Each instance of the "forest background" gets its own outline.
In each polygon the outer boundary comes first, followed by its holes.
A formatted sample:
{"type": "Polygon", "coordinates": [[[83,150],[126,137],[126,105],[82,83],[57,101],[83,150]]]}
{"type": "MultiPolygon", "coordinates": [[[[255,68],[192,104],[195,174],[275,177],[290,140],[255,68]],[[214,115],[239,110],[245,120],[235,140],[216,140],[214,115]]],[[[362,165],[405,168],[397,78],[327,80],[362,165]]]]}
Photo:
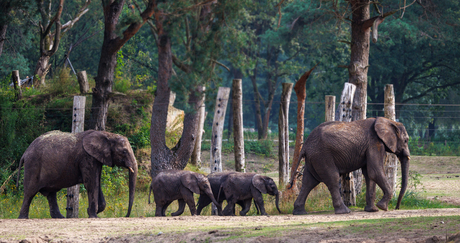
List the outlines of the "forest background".
{"type": "MultiPolygon", "coordinates": [[[[162,11],[170,11],[171,18],[167,25],[171,38],[174,67],[169,88],[177,94],[175,108],[190,110],[187,100],[193,87],[198,84],[206,86],[206,106],[205,139],[209,139],[215,98],[218,86],[230,87],[234,78],[243,78],[243,101],[244,127],[253,131],[247,133],[246,138],[257,140],[247,143],[248,151],[262,148],[276,137],[281,86],[283,82],[296,82],[303,73],[318,64],[308,79],[305,118],[305,135],[324,120],[324,95],[339,96],[348,77],[351,39],[349,1],[266,0],[258,1],[219,1],[221,14],[207,30],[215,35],[193,36],[194,31],[201,27],[196,9],[205,1],[177,1],[162,5],[162,11]]],[[[14,189],[13,181],[9,180],[26,148],[36,137],[49,130],[71,131],[72,97],[78,94],[78,85],[73,71],[86,71],[90,80],[90,87],[94,89],[104,40],[104,13],[100,1],[62,1],[62,9],[57,1],[31,0],[14,1],[2,0],[0,22],[0,184],[11,183],[4,187],[14,189]],[[11,86],[13,70],[19,70],[21,78],[32,77],[41,82],[23,89],[23,99],[18,101],[11,86]],[[53,14],[60,11],[62,25],[71,23],[58,34],[52,31],[53,14]],[[45,74],[38,72],[44,53],[49,55],[49,68],[45,74]],[[45,45],[56,51],[46,53],[42,50],[45,45]]],[[[460,82],[458,78],[460,53],[460,2],[449,0],[437,2],[419,0],[409,3],[391,0],[380,3],[374,2],[371,13],[378,16],[381,11],[397,10],[380,24],[377,43],[370,43],[367,92],[367,117],[383,116],[383,90],[386,84],[394,84],[396,103],[396,118],[405,124],[411,139],[411,151],[413,155],[459,155],[460,147],[460,82]]],[[[151,19],[117,51],[112,90],[128,95],[129,103],[109,108],[106,130],[126,135],[136,151],[150,147],[150,114],[157,88],[159,73],[158,28],[151,19]]],[[[139,22],[139,12],[148,6],[145,1],[131,0],[124,3],[115,33],[120,37],[132,22],[139,22]]],[[[291,95],[290,117],[291,140],[295,139],[297,96],[291,95]]],[[[173,134],[166,134],[170,144],[174,145],[179,138],[173,134]]],[[[231,133],[230,119],[226,119],[225,127],[229,138],[231,133]]]]}

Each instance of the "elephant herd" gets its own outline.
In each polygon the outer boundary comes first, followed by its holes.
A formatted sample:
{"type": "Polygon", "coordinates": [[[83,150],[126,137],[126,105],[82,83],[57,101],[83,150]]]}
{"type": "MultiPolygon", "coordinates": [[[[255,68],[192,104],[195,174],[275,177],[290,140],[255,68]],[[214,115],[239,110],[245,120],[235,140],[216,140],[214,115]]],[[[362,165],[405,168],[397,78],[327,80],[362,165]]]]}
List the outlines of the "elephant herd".
{"type": "MultiPolygon", "coordinates": [[[[340,194],[340,175],[359,169],[362,170],[366,183],[366,202],[365,211],[374,212],[380,210],[388,210],[388,204],[392,196],[391,188],[385,175],[384,166],[386,152],[396,154],[401,163],[402,182],[396,208],[398,209],[407,186],[410,155],[408,144],[409,137],[403,124],[379,117],[346,123],[342,122],[327,122],[320,125],[312,131],[303,144],[298,162],[305,158],[305,164],[300,192],[294,204],[293,214],[297,215],[306,214],[305,203],[310,191],[322,181],[330,191],[334,208],[336,214],[350,213],[350,209],[344,204],[340,194]],[[375,205],[375,196],[376,184],[383,190],[383,198],[375,205]]],[[[88,193],[88,207],[87,212],[90,218],[94,218],[105,209],[106,203],[101,188],[101,173],[103,165],[124,167],[129,169],[129,201],[127,217],[130,215],[134,199],[137,171],[137,161],[127,138],[113,133],[90,130],[76,134],[53,131],[43,134],[32,142],[21,158],[19,168],[24,164],[24,197],[19,218],[28,218],[30,204],[34,196],[39,192],[48,198],[51,218],[63,218],[57,203],[56,193],[63,188],[83,183],[88,193]]],[[[215,204],[219,215],[235,215],[235,204],[241,205],[242,210],[238,213],[244,217],[248,212],[253,201],[258,212],[263,215],[267,215],[262,194],[275,196],[277,210],[282,213],[279,207],[280,194],[274,181],[269,177],[253,173],[227,172],[212,173],[207,176],[189,171],[170,170],[161,172],[153,178],[149,191],[149,204],[152,191],[156,207],[155,216],[166,216],[166,209],[173,201],[178,200],[179,208],[172,216],[182,215],[187,204],[192,215],[200,215],[204,207],[208,206],[211,202],[215,204]],[[195,203],[194,194],[200,194],[197,205],[195,203]],[[222,210],[222,202],[227,201],[226,207],[222,210]]],[[[291,186],[295,175],[291,176],[291,186]]]]}

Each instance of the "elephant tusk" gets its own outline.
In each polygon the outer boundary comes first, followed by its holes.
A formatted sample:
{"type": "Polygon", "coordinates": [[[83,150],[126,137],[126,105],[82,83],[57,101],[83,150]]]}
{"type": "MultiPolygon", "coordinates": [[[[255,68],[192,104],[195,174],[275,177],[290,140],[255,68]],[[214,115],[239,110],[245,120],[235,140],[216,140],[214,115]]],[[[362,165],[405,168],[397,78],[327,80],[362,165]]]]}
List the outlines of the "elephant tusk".
{"type": "Polygon", "coordinates": [[[133,174],[134,172],[134,171],[130,166],[129,169],[133,174]]]}
{"type": "Polygon", "coordinates": [[[408,160],[412,159],[410,157],[410,156],[407,156],[408,160]]]}

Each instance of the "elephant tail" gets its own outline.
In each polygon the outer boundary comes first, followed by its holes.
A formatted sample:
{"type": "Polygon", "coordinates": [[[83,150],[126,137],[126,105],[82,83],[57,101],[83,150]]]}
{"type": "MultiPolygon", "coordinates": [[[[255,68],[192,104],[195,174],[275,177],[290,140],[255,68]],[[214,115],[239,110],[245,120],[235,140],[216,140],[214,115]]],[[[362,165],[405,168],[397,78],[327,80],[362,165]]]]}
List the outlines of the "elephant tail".
{"type": "Polygon", "coordinates": [[[16,186],[17,190],[19,187],[19,183],[21,171],[21,168],[24,162],[24,157],[21,157],[18,169],[17,177],[16,186]]]}
{"type": "Polygon", "coordinates": [[[299,158],[296,162],[295,160],[296,163],[294,163],[291,169],[291,176],[288,189],[291,189],[294,183],[295,178],[299,172],[297,170],[300,164],[301,161],[305,156],[306,158],[305,154],[300,153],[299,158]]]}

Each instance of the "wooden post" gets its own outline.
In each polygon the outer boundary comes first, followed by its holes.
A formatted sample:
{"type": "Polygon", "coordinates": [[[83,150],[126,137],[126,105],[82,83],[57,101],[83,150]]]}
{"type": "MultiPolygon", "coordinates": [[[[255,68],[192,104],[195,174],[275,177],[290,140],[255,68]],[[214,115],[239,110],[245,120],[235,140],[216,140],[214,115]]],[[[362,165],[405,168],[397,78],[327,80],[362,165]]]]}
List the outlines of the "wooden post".
{"type": "Polygon", "coordinates": [[[12,70],[12,75],[13,83],[15,91],[16,100],[18,100],[22,99],[22,92],[20,84],[19,70],[14,70],[13,72],[12,70]]]}
{"type": "MultiPolygon", "coordinates": [[[[343,91],[341,96],[341,100],[338,109],[339,113],[338,120],[345,122],[350,122],[352,119],[352,106],[354,95],[356,88],[354,84],[349,83],[345,83],[343,91]]],[[[346,206],[356,205],[356,195],[354,179],[353,172],[349,173],[341,176],[341,184],[342,188],[341,192],[343,200],[346,206]]]]}
{"type": "Polygon", "coordinates": [[[289,181],[289,109],[291,93],[292,93],[293,83],[282,83],[282,92],[280,102],[280,106],[278,126],[279,132],[279,188],[283,190],[289,181]]]}
{"type": "MultiPolygon", "coordinates": [[[[201,150],[202,136],[204,132],[204,122],[206,118],[205,99],[205,93],[204,95],[203,93],[202,101],[202,105],[199,109],[198,111],[199,115],[198,126],[196,138],[196,142],[191,157],[191,164],[200,167],[202,166],[201,161],[201,150]]],[[[204,93],[206,87],[202,87],[202,92],[204,93]]]]}
{"type": "Polygon", "coordinates": [[[331,95],[326,95],[325,98],[325,122],[332,121],[336,120],[335,119],[335,107],[336,97],[331,95]]]}
{"type": "MultiPolygon", "coordinates": [[[[222,139],[225,117],[226,110],[230,91],[230,88],[226,87],[220,87],[217,94],[215,110],[212,128],[211,146],[210,157],[210,161],[211,173],[218,172],[222,172],[221,150],[222,144],[222,139]]],[[[217,215],[217,210],[216,206],[212,203],[212,208],[211,215],[217,215]]]]}
{"type": "MultiPolygon", "coordinates": [[[[290,173],[291,173],[292,185],[296,185],[297,175],[296,177],[298,165],[301,150],[304,140],[304,117],[305,111],[306,89],[306,82],[313,70],[317,67],[318,63],[312,68],[308,71],[303,74],[295,84],[293,88],[297,97],[297,125],[295,145],[292,165],[290,173]]],[[[292,186],[291,189],[288,189],[284,192],[290,191],[291,195],[299,193],[297,186],[292,186]]]]}
{"type": "MultiPolygon", "coordinates": [[[[386,153],[385,164],[385,170],[390,186],[392,195],[395,195],[396,182],[397,168],[398,164],[398,160],[396,155],[391,153],[386,153]]],[[[395,121],[395,98],[393,86],[392,84],[386,84],[384,91],[384,116],[389,119],[395,121]]]]}
{"type": "Polygon", "coordinates": [[[232,98],[233,116],[233,123],[234,145],[235,167],[235,171],[241,172],[245,172],[245,156],[244,147],[243,124],[243,114],[242,99],[243,95],[242,88],[242,79],[234,79],[232,89],[233,94],[232,98]]]}
{"type": "MultiPolygon", "coordinates": [[[[72,123],[72,133],[78,133],[84,131],[84,124],[85,108],[86,96],[74,96],[73,110],[72,123]]],[[[67,188],[67,197],[66,218],[78,218],[79,204],[79,194],[80,186],[78,183],[77,185],[67,188]]]]}
{"type": "Polygon", "coordinates": [[[89,92],[89,85],[87,77],[86,71],[81,71],[77,73],[77,79],[80,87],[80,91],[82,95],[83,95],[89,92]]]}

